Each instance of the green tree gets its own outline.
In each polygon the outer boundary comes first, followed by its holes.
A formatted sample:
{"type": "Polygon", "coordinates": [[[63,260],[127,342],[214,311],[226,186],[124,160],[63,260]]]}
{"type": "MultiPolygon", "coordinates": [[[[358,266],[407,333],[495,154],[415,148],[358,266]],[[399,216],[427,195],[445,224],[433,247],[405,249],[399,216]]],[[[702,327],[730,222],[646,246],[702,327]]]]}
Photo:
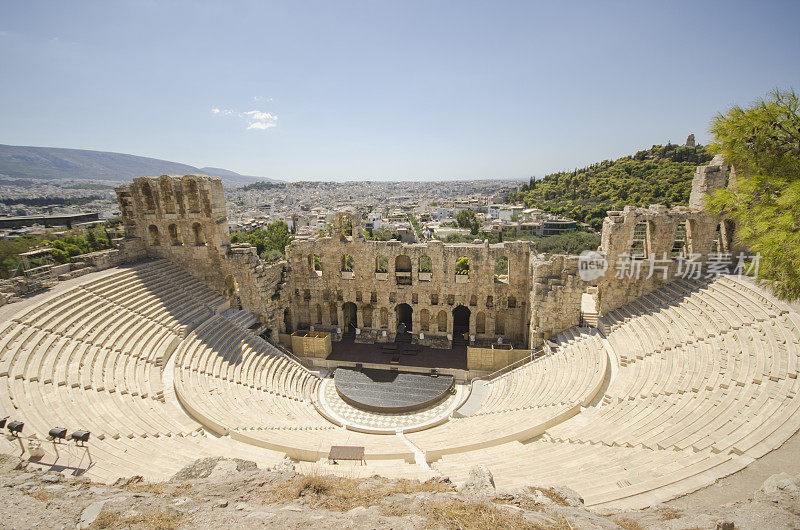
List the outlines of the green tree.
{"type": "Polygon", "coordinates": [[[800,113],[800,102],[795,92],[776,90],[747,108],[735,106],[714,118],[710,127],[715,139],[710,149],[720,154],[735,168],[736,177],[729,188],[717,191],[708,199],[708,206],[713,212],[726,215],[736,222],[735,240],[761,256],[758,271],[758,278],[771,286],[776,295],[785,299],[800,299],[800,113]]]}

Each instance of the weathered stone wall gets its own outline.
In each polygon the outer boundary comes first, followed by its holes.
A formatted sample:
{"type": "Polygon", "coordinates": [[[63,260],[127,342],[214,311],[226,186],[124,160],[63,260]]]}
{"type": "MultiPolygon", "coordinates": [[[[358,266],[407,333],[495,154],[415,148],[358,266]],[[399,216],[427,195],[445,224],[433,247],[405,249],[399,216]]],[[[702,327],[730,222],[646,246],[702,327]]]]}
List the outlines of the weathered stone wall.
{"type": "Polygon", "coordinates": [[[219,178],[197,175],[188,175],[181,177],[168,176],[135,178],[131,185],[120,186],[116,190],[127,238],[138,241],[143,247],[147,256],[170,259],[211,288],[227,295],[238,305],[256,315],[264,326],[276,333],[279,329],[276,315],[281,314],[282,302],[279,291],[283,277],[285,261],[267,267],[260,261],[254,248],[247,245],[231,246],[223,188],[219,178]]]}
{"type": "Polygon", "coordinates": [[[522,345],[527,345],[528,266],[531,246],[526,242],[446,245],[437,241],[424,244],[403,244],[397,241],[367,241],[359,237],[360,229],[353,230],[354,236],[347,236],[338,228],[333,236],[293,244],[288,248],[289,274],[289,305],[281,331],[292,331],[301,327],[332,332],[336,338],[348,329],[354,307],[358,341],[369,342],[394,340],[401,311],[411,311],[411,332],[418,343],[449,348],[454,330],[454,311],[469,313],[468,335],[477,343],[494,342],[499,338],[522,345]],[[503,279],[495,277],[495,260],[505,256],[509,262],[509,276],[503,279]],[[459,257],[468,257],[470,265],[469,275],[455,275],[455,264],[459,257]],[[432,265],[430,273],[420,271],[422,256],[428,256],[432,265]],[[377,272],[378,256],[385,256],[387,272],[377,272]],[[343,271],[346,254],[352,257],[352,271],[343,271]],[[321,271],[314,270],[316,258],[321,262],[321,271]]]}
{"type": "Polygon", "coordinates": [[[545,340],[549,339],[564,330],[580,324],[581,295],[595,282],[584,282],[578,275],[578,256],[555,255],[546,260],[533,257],[531,265],[532,275],[532,288],[530,294],[531,317],[530,322],[530,345],[532,349],[540,348],[545,340]]]}

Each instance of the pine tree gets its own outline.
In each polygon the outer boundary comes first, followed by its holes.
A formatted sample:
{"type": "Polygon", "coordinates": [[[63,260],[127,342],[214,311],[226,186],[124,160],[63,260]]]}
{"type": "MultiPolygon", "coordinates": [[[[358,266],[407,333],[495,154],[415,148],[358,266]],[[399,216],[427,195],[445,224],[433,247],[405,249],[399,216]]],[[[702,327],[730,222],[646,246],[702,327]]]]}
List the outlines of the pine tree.
{"type": "Polygon", "coordinates": [[[714,152],[722,154],[735,169],[736,177],[729,188],[718,191],[709,198],[708,205],[713,212],[726,215],[736,222],[735,238],[753,253],[760,254],[759,279],[771,286],[775,294],[785,299],[800,299],[800,112],[800,101],[794,91],[775,90],[765,99],[761,99],[746,109],[736,106],[713,119],[711,131],[714,135],[714,142],[710,147],[714,152]]]}

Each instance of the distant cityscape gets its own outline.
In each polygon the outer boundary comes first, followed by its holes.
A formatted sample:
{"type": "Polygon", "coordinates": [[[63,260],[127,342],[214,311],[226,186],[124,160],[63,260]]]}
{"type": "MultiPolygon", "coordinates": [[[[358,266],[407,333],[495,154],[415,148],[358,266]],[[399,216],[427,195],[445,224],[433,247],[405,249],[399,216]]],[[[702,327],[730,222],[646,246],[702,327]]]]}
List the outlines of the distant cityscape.
{"type": "MultiPolygon", "coordinates": [[[[548,214],[541,210],[508,203],[509,193],[519,190],[519,180],[474,180],[469,181],[397,182],[360,181],[356,182],[291,182],[285,183],[261,182],[247,186],[225,187],[229,226],[232,232],[249,232],[279,221],[285,222],[296,239],[306,239],[325,231],[330,225],[337,210],[354,207],[362,216],[369,237],[377,239],[395,239],[408,243],[459,236],[466,238],[479,232],[514,238],[529,236],[545,237],[577,229],[576,220],[548,214]],[[463,210],[474,212],[475,224],[471,227],[459,226],[456,217],[463,210]]],[[[119,215],[113,180],[44,180],[3,178],[0,182],[0,238],[7,239],[28,235],[41,235],[59,226],[70,226],[114,219],[119,215]]]]}

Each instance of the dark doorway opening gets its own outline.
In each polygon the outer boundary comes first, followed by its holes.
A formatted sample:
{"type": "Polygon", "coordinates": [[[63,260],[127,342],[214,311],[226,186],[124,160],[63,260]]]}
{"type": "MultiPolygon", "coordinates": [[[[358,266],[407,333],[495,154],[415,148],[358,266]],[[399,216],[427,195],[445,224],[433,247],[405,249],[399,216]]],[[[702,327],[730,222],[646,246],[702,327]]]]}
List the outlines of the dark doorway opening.
{"type": "Polygon", "coordinates": [[[396,338],[395,340],[399,342],[411,342],[412,316],[413,311],[410,305],[403,303],[396,306],[397,328],[396,338]]]}
{"type": "Polygon", "coordinates": [[[343,339],[348,338],[355,338],[355,330],[357,327],[357,310],[356,305],[352,302],[347,302],[342,305],[343,325],[343,339]]]}
{"type": "Polygon", "coordinates": [[[471,312],[468,308],[462,305],[460,305],[453,309],[453,344],[461,344],[466,342],[469,331],[469,323],[471,312]]]}

